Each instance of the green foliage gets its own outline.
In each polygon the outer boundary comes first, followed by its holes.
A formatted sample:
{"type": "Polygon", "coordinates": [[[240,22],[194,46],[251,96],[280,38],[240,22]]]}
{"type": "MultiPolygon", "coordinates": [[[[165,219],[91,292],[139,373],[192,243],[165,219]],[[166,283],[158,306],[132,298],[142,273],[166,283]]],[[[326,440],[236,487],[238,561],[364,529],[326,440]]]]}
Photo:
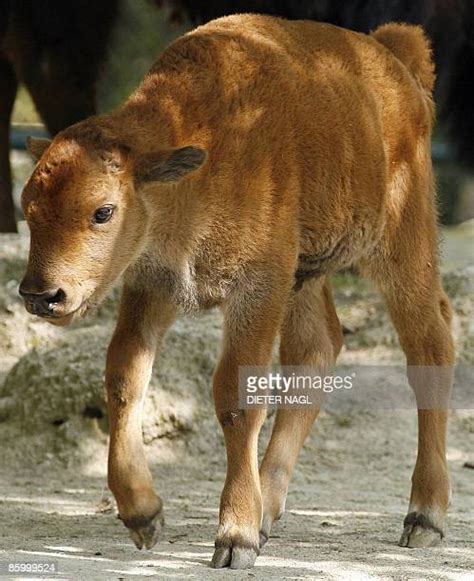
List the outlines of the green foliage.
{"type": "Polygon", "coordinates": [[[157,9],[155,5],[146,0],[125,0],[113,34],[108,56],[104,68],[98,91],[99,105],[99,110],[108,110],[120,104],[138,85],[143,77],[158,57],[161,51],[171,42],[185,31],[185,27],[171,24],[166,9],[157,9]]]}
{"type": "Polygon", "coordinates": [[[41,120],[36,110],[33,102],[29,94],[23,86],[21,86],[18,92],[12,115],[12,122],[24,124],[41,123],[41,120]]]}

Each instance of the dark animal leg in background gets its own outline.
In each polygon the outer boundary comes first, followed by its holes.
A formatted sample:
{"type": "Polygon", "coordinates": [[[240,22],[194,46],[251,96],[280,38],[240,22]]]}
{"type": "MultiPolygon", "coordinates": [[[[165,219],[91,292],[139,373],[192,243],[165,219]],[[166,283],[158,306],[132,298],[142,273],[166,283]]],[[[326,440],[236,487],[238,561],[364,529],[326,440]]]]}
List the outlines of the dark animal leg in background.
{"type": "Polygon", "coordinates": [[[0,232],[17,232],[12,194],[11,173],[9,162],[9,128],[11,114],[16,95],[18,82],[25,84],[32,97],[39,114],[43,119],[50,133],[54,134],[72,124],[96,113],[96,84],[105,55],[112,28],[118,12],[119,0],[104,0],[94,3],[74,2],[68,3],[61,0],[51,0],[47,2],[10,2],[0,1],[0,39],[3,49],[7,49],[10,61],[0,54],[0,232]]]}
{"type": "Polygon", "coordinates": [[[105,57],[111,33],[120,5],[119,0],[102,0],[98,2],[64,2],[60,0],[51,0],[47,2],[23,2],[12,5],[10,26],[11,50],[19,80],[24,83],[49,131],[53,135],[70,125],[96,113],[96,86],[105,57]]]}
{"type": "Polygon", "coordinates": [[[9,133],[10,119],[17,91],[17,82],[15,74],[11,65],[4,57],[0,55],[0,232],[17,232],[14,206],[12,194],[11,171],[9,159],[9,133]]]}
{"type": "Polygon", "coordinates": [[[79,89],[69,78],[62,82],[56,78],[48,78],[44,75],[40,75],[31,79],[25,79],[25,84],[31,96],[37,110],[44,122],[49,133],[53,135],[71,125],[96,113],[95,83],[87,83],[79,89]]]}

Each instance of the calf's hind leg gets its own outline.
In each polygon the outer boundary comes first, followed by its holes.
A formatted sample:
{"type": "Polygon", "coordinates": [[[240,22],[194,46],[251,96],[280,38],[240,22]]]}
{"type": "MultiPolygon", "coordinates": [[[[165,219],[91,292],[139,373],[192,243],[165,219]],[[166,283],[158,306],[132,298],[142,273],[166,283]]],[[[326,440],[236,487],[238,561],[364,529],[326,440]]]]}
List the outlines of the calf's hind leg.
{"type": "MultiPolygon", "coordinates": [[[[301,290],[292,294],[281,331],[280,357],[282,366],[313,366],[317,369],[328,370],[333,366],[342,346],[342,330],[334,306],[329,285],[324,279],[320,278],[305,282],[301,290]]],[[[319,407],[309,407],[305,409],[280,409],[277,413],[271,438],[260,469],[260,475],[263,503],[263,512],[259,546],[263,546],[268,539],[273,522],[279,519],[284,510],[289,482],[300,450],[319,412],[319,407]]]]}
{"type": "Polygon", "coordinates": [[[397,236],[396,249],[382,257],[383,262],[370,269],[384,295],[402,347],[406,355],[409,382],[415,393],[418,407],[418,454],[412,478],[412,487],[408,513],[404,521],[404,529],[399,545],[407,547],[425,547],[435,545],[444,535],[446,514],[450,498],[450,485],[446,457],[446,439],[449,401],[452,384],[452,368],[454,360],[454,350],[450,328],[451,310],[437,271],[434,244],[419,235],[424,231],[420,228],[397,236]],[[379,273],[385,273],[382,279],[379,273]]]}

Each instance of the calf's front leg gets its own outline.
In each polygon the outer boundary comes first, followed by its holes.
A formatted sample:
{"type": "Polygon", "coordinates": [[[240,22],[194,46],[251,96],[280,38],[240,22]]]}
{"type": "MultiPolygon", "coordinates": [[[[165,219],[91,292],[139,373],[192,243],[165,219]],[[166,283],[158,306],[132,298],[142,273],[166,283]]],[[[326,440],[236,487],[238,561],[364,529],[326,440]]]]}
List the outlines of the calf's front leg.
{"type": "Polygon", "coordinates": [[[144,546],[149,550],[158,539],[163,522],[162,502],[160,497],[155,493],[142,442],[142,408],[158,343],[175,318],[175,307],[165,297],[152,295],[147,292],[125,288],[122,299],[118,323],[108,350],[106,370],[106,382],[110,428],[110,440],[108,470],[108,482],[117,502],[120,516],[136,546],[140,549],[144,546]]]}
{"type": "MultiPolygon", "coordinates": [[[[215,550],[211,564],[214,568],[229,567],[233,569],[252,568],[259,551],[259,534],[262,517],[262,501],[258,463],[258,436],[266,414],[265,409],[239,409],[238,390],[239,366],[269,366],[274,343],[281,322],[284,301],[276,292],[273,303],[254,305],[252,312],[244,314],[237,317],[232,308],[227,309],[225,329],[224,352],[215,374],[213,388],[216,413],[224,434],[227,456],[227,474],[220,505],[219,525],[215,543],[215,550]]],[[[245,305],[245,297],[240,301],[245,305]]]]}

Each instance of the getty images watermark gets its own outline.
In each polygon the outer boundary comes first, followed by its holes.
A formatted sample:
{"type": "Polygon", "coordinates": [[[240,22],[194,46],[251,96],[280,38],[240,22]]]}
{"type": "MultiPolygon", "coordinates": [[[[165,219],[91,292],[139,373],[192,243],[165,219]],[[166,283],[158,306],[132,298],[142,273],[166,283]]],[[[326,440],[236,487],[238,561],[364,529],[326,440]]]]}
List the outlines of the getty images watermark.
{"type": "Polygon", "coordinates": [[[347,390],[352,389],[355,374],[344,376],[322,374],[314,370],[310,373],[305,374],[303,370],[287,372],[270,372],[264,375],[260,374],[248,374],[244,381],[244,393],[246,405],[260,405],[292,407],[297,406],[315,405],[321,392],[326,394],[334,391],[343,389],[347,390]]]}
{"type": "Polygon", "coordinates": [[[425,409],[474,408],[474,394],[472,388],[474,381],[474,367],[465,365],[452,368],[428,366],[379,365],[363,366],[339,366],[333,370],[322,369],[314,366],[284,366],[269,368],[253,366],[239,368],[239,405],[241,409],[264,407],[273,408],[301,408],[324,405],[336,409],[411,409],[415,407],[425,409]],[[454,383],[454,389],[449,388],[454,383]]]}

